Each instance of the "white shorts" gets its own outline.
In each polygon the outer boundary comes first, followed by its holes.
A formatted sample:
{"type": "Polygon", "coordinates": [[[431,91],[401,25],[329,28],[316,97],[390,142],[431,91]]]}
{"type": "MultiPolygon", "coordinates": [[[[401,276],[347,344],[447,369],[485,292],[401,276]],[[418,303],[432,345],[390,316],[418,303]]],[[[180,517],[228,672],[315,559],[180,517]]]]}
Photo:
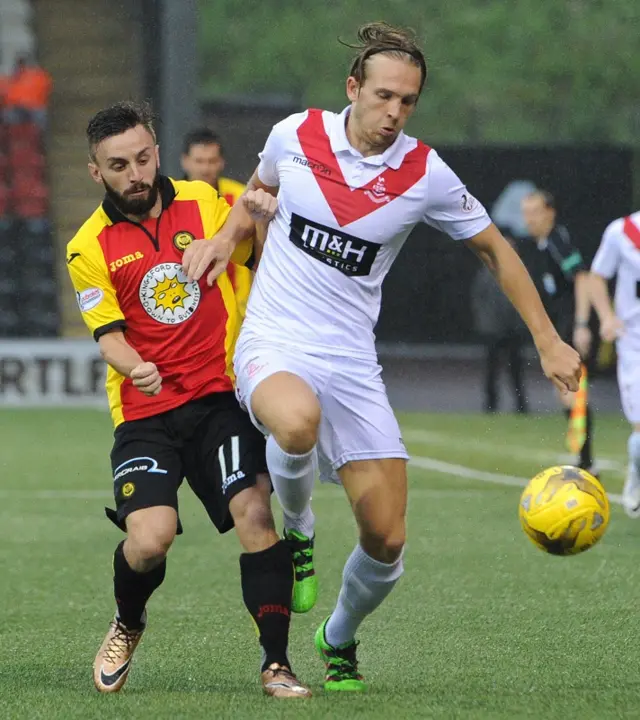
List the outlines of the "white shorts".
{"type": "Polygon", "coordinates": [[[634,424],[640,423],[640,352],[633,350],[623,350],[618,346],[617,376],[622,405],[625,416],[629,423],[634,424]]]}
{"type": "Polygon", "coordinates": [[[249,413],[253,423],[266,435],[267,431],[256,419],[251,410],[250,398],[259,383],[274,373],[285,371],[297,375],[309,385],[319,399],[322,412],[317,449],[320,479],[325,482],[340,482],[337,472],[348,461],[385,458],[409,459],[398,423],[390,406],[381,374],[381,368],[378,362],[344,357],[310,355],[294,348],[260,342],[246,342],[237,348],[234,363],[237,387],[236,392],[239,402],[249,413]]]}

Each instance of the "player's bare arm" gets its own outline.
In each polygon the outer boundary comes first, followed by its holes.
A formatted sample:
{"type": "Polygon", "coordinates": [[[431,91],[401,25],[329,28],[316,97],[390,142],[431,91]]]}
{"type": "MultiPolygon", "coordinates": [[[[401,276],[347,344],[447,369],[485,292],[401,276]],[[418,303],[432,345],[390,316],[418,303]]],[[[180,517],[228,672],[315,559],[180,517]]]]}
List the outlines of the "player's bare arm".
{"type": "Polygon", "coordinates": [[[591,347],[592,339],[592,335],[589,326],[589,320],[591,305],[589,294],[589,285],[588,272],[584,271],[579,271],[576,275],[574,281],[575,305],[575,316],[573,340],[573,344],[583,358],[587,356],[591,347]]]}
{"type": "Polygon", "coordinates": [[[253,174],[251,178],[247,184],[247,188],[246,192],[253,190],[262,190],[276,198],[279,190],[278,186],[271,186],[267,185],[260,180],[258,172],[258,169],[256,169],[253,174]]]}
{"type": "Polygon", "coordinates": [[[493,272],[501,287],[528,327],[540,356],[544,373],[563,394],[569,391],[575,392],[578,388],[580,373],[580,358],[577,352],[562,341],[546,312],[540,297],[528,272],[517,254],[494,225],[490,226],[467,241],[467,245],[474,250],[493,272]]]}
{"type": "Polygon", "coordinates": [[[161,391],[162,379],[154,363],[144,361],[135,349],[128,344],[122,331],[114,331],[99,337],[99,345],[102,358],[121,375],[131,378],[134,386],[144,394],[148,396],[155,396],[161,391]]]}
{"type": "Polygon", "coordinates": [[[211,287],[216,279],[225,269],[238,243],[256,234],[256,224],[267,224],[273,217],[277,209],[277,201],[274,195],[263,188],[250,186],[243,195],[240,201],[234,205],[221,230],[211,239],[194,241],[185,251],[183,257],[183,268],[189,279],[198,281],[210,267],[206,282],[211,287]]]}
{"type": "Polygon", "coordinates": [[[588,276],[588,289],[590,300],[597,313],[600,323],[600,334],[603,340],[608,342],[612,342],[616,340],[618,336],[622,334],[623,328],[623,323],[616,315],[610,298],[607,280],[597,273],[591,272],[588,276]]]}
{"type": "Polygon", "coordinates": [[[256,271],[261,259],[268,232],[268,223],[256,223],[256,232],[253,245],[253,254],[254,260],[252,269],[256,271]]]}

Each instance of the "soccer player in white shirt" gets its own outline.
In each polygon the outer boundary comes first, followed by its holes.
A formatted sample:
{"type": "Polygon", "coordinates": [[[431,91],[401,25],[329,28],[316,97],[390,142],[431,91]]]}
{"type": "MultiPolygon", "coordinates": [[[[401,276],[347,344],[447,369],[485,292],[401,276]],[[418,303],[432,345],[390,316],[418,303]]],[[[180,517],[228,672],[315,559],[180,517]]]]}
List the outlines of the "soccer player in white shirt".
{"type": "Polygon", "coordinates": [[[627,217],[616,219],[605,230],[600,246],[592,263],[589,281],[591,300],[600,320],[600,335],[606,341],[616,341],[618,359],[617,374],[623,410],[632,430],[628,443],[629,463],[627,476],[623,492],[623,506],[627,514],[634,519],[640,517],[640,211],[627,217]],[[615,299],[612,307],[607,282],[616,277],[615,299]]]}
{"type": "MultiPolygon", "coordinates": [[[[326,665],[325,689],[361,691],[366,688],[357,666],[355,634],[363,619],[380,605],[402,574],[407,495],[406,452],[397,422],[388,401],[376,355],[374,329],[380,307],[382,281],[412,228],[422,220],[470,246],[490,267],[531,331],[546,375],[564,392],[577,390],[580,364],[579,355],[559,338],[519,257],[491,222],[483,207],[432,149],[401,131],[419,99],[427,74],[424,57],[410,33],[377,22],[359,28],[360,45],[345,87],[351,105],[341,114],[312,110],[288,117],[272,129],[249,187],[278,196],[278,211],[271,224],[234,357],[238,395],[256,424],[268,434],[267,459],[274,488],[285,514],[285,537],[291,541],[297,574],[292,609],[306,612],[315,602],[316,586],[312,559],[314,520],[309,503],[317,465],[322,479],[343,484],[359,527],[359,542],[345,565],[341,590],[334,611],[317,630],[315,644],[326,665]]],[[[187,275],[198,279],[208,270],[209,283],[226,267],[232,247],[217,238],[193,242],[183,257],[187,275]]]]}

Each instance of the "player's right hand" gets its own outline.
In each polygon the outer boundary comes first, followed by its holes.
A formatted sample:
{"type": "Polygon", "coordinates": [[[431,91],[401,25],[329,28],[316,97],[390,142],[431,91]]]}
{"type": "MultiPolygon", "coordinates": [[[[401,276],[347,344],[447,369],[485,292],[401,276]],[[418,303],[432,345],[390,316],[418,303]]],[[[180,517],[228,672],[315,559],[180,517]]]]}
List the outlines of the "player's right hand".
{"type": "Polygon", "coordinates": [[[150,362],[143,362],[137,366],[131,371],[130,376],[134,386],[144,394],[148,396],[155,396],[161,391],[162,383],[162,379],[155,364],[150,362]]]}
{"type": "Polygon", "coordinates": [[[612,313],[600,321],[600,335],[603,340],[607,342],[614,342],[619,336],[623,334],[624,326],[622,321],[614,314],[612,313]]]}
{"type": "Polygon", "coordinates": [[[581,358],[577,351],[557,337],[551,344],[539,349],[542,368],[545,375],[552,382],[563,396],[570,392],[577,392],[581,375],[581,358]]]}

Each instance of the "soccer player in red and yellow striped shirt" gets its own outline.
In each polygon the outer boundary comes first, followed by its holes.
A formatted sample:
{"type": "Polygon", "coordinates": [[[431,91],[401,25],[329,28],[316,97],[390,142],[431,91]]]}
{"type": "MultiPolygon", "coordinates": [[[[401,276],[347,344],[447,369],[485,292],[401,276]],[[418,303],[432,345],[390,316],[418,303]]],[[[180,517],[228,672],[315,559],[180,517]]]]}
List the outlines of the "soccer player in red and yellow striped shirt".
{"type": "Polygon", "coordinates": [[[256,228],[254,217],[265,223],[276,209],[272,198],[254,193],[232,208],[209,184],[174,180],[159,173],[159,157],[149,108],[121,102],[94,115],[87,128],[91,176],[106,189],[105,199],[68,244],[67,265],[82,315],[108,365],[107,390],[116,436],[111,454],[116,509],[106,513],[127,535],[114,554],[114,584],[117,612],[94,663],[94,682],[100,692],[118,692],[129,674],[132,655],[146,627],[146,602],[165,577],[167,551],[181,528],[176,494],[184,476],[221,534],[234,526],[245,551],[240,557],[243,599],[256,625],[264,657],[261,678],[264,691],[272,696],[305,697],[311,694],[292,674],[287,652],[293,578],[291,551],[276,533],[270,506],[270,484],[265,461],[265,441],[236,402],[231,360],[250,285],[251,271],[233,259],[215,281],[189,281],[181,267],[182,253],[194,239],[225,233],[225,221],[233,213],[234,240],[250,240],[256,228]]]}

